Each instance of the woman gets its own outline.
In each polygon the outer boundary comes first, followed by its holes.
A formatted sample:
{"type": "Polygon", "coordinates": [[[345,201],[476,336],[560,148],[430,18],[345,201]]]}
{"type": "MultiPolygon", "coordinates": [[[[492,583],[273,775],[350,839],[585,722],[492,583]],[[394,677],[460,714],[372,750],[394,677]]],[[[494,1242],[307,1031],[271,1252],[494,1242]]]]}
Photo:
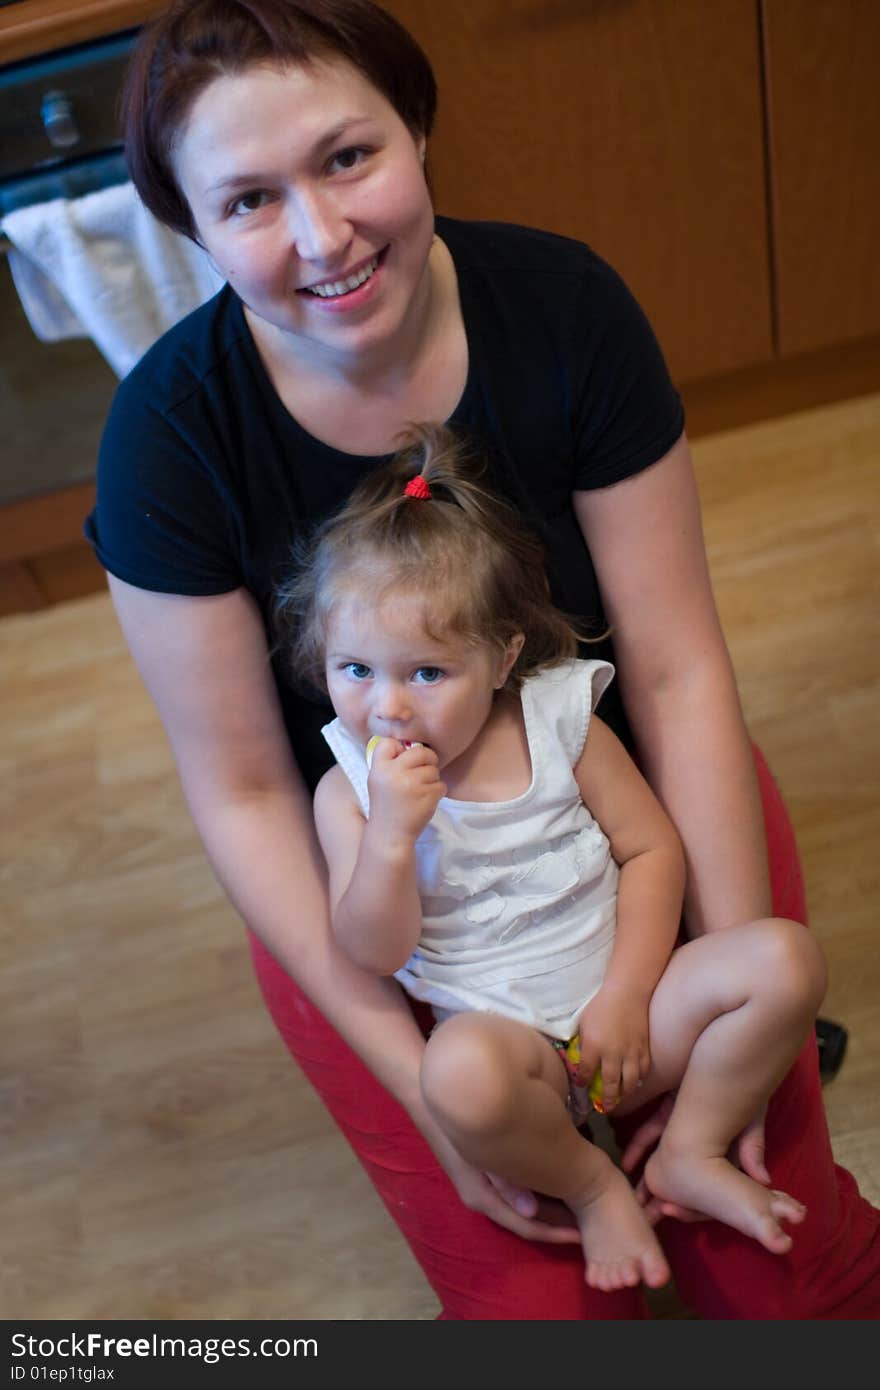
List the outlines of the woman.
{"type": "MultiPolygon", "coordinates": [[[[252,932],[258,977],[281,1033],[351,1141],[438,1293],[447,1318],[627,1318],[645,1316],[640,1294],[589,1291],[583,1283],[575,1233],[530,1194],[501,1189],[454,1154],[430,1119],[417,1085],[424,1033],[394,981],[370,978],[341,956],[328,933],[324,872],[313,831],[309,791],[328,764],[319,731],[329,711],[298,696],[270,666],[271,597],[296,534],[332,511],[412,420],[451,421],[490,454],[494,482],[544,533],[558,605],[614,627],[614,654],[626,703],[615,715],[682,834],[689,863],[688,932],[713,931],[772,912],[760,798],[769,823],[778,915],[804,916],[791,835],[766,771],[758,779],[709,585],[682,411],[649,328],[617,277],[585,247],[537,232],[435,219],[422,167],[436,99],[427,59],[393,19],[364,0],[184,0],[145,32],[127,86],[127,147],[134,184],[157,217],[201,242],[229,283],[218,297],[165,336],[121,385],[102,446],[97,510],[87,523],[134,657],[161,712],[195,821],[218,876],[252,932]]],[[[869,1289],[876,1216],[830,1159],[814,1048],[807,1051],[770,1105],[766,1135],[772,1180],[810,1208],[792,1254],[780,1261],[733,1233],[673,1211],[660,1229],[681,1293],[704,1317],[867,1317],[878,1309],[869,1289]]],[[[738,1143],[742,1167],[763,1182],[760,1115],[738,1143]]],[[[638,1129],[627,1156],[632,1165],[662,1129],[663,1111],[638,1129]]]]}

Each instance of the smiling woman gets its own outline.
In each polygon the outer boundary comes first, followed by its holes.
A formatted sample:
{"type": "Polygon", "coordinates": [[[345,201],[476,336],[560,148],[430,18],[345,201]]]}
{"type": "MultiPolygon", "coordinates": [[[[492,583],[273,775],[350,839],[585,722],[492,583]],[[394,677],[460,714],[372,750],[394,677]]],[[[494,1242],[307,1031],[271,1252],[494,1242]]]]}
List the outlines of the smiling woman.
{"type": "MultiPolygon", "coordinates": [[[[710,588],[682,410],[651,329],[617,274],[585,245],[533,229],[435,216],[422,166],[436,98],[427,58],[395,19],[367,0],[174,0],[140,40],[127,87],[127,152],[136,188],[157,217],[205,245],[228,281],[217,296],[163,337],[119,386],[101,446],[97,506],[86,528],[109,579],[123,630],[168,731],[192,814],[217,874],[249,929],[260,984],[282,1035],[353,1145],[452,1318],[631,1319],[647,1312],[636,1288],[589,1289],[561,1209],[496,1179],[455,1150],[426,1103],[420,1079],[427,1023],[392,981],[357,966],[334,942],[310,795],[332,760],[320,730],[331,714],[325,697],[297,689],[275,643],[274,596],[295,542],[309,536],[388,457],[413,421],[447,424],[479,445],[493,489],[538,530],[549,560],[552,603],[594,631],[614,630],[595,654],[615,657],[620,678],[604,699],[603,716],[630,742],[683,839],[688,861],[686,928],[698,937],[771,915],[803,919],[796,858],[784,812],[768,778],[760,786],[710,588]],[[763,808],[774,844],[770,901],[763,808]]],[[[708,1317],[871,1317],[876,1309],[876,1215],[830,1164],[814,1050],[806,1049],[769,1104],[766,1157],[773,1181],[809,1209],[785,1264],[733,1232],[721,1246],[713,1226],[668,1203],[662,1233],[680,1292],[708,1317]]],[[[413,683],[396,679],[392,693],[441,698],[440,653],[424,650],[413,683]]],[[[742,1168],[762,1184],[763,1113],[754,1114],[736,1143],[742,1168]]],[[[385,669],[367,624],[342,668],[385,669]]],[[[441,749],[406,749],[405,758],[426,765],[456,748],[425,722],[412,727],[441,749]]],[[[660,1135],[664,1113],[636,1127],[632,1157],[660,1135]]],[[[457,579],[473,581],[477,555],[456,550],[457,579]]]]}

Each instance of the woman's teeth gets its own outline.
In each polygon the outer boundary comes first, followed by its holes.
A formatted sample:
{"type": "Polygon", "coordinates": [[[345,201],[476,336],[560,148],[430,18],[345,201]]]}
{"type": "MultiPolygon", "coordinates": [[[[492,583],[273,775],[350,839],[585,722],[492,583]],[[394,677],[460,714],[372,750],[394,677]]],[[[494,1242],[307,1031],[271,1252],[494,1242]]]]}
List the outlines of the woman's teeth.
{"type": "Polygon", "coordinates": [[[320,297],[336,297],[347,293],[357,288],[368,280],[376,270],[378,263],[378,256],[373,259],[358,272],[341,281],[329,282],[319,285],[308,287],[309,292],[320,297]]]}

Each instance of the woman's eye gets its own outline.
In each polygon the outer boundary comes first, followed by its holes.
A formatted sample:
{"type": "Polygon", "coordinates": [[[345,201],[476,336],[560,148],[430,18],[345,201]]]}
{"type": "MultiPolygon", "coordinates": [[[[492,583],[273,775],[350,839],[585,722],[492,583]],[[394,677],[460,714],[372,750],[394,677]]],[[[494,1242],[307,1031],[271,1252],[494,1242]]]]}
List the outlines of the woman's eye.
{"type": "Polygon", "coordinates": [[[352,662],[346,665],[345,670],[354,680],[362,680],[367,678],[370,674],[370,668],[364,664],[352,662]]]}
{"type": "Polygon", "coordinates": [[[415,677],[420,683],[431,684],[436,683],[443,678],[443,672],[440,668],[432,667],[421,667],[415,673],[415,677]]]}
{"type": "Polygon", "coordinates": [[[331,167],[336,166],[343,171],[349,171],[355,168],[365,159],[367,151],[359,147],[349,147],[337,152],[330,160],[331,167]]]}
{"type": "Polygon", "coordinates": [[[265,192],[255,190],[240,196],[230,205],[230,215],[240,217],[256,211],[263,205],[268,196],[265,192]]]}

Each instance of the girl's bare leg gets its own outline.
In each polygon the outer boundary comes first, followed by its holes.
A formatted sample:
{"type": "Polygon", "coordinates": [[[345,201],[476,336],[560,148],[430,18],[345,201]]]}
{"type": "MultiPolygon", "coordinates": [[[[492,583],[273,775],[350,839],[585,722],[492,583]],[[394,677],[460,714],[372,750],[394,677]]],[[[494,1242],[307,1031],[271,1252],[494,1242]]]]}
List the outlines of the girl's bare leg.
{"type": "Polygon", "coordinates": [[[577,1220],[585,1257],[587,1284],[608,1291],[634,1286],[641,1281],[658,1288],[670,1279],[669,1267],[628,1182],[605,1153],[578,1135],[566,1109],[568,1085],[564,1066],[546,1039],[527,1026],[493,1015],[466,1013],[448,1019],[429,1038],[422,1069],[422,1091],[431,1113],[466,1160],[513,1183],[563,1200],[577,1220]]]}
{"type": "Polygon", "coordinates": [[[787,1194],[763,1187],[726,1160],[730,1143],[767,1101],[796,1058],[824,996],[826,977],[823,957],[811,934],[799,924],[779,919],[768,919],[702,937],[676,950],[653,995],[650,1011],[652,1070],[637,1094],[627,1096],[616,1111],[623,1115],[658,1094],[679,1086],[675,1106],[660,1143],[645,1168],[646,1185],[656,1197],[701,1211],[755,1238],[771,1252],[784,1254],[793,1243],[781,1222],[800,1223],[806,1208],[787,1194]]]}

